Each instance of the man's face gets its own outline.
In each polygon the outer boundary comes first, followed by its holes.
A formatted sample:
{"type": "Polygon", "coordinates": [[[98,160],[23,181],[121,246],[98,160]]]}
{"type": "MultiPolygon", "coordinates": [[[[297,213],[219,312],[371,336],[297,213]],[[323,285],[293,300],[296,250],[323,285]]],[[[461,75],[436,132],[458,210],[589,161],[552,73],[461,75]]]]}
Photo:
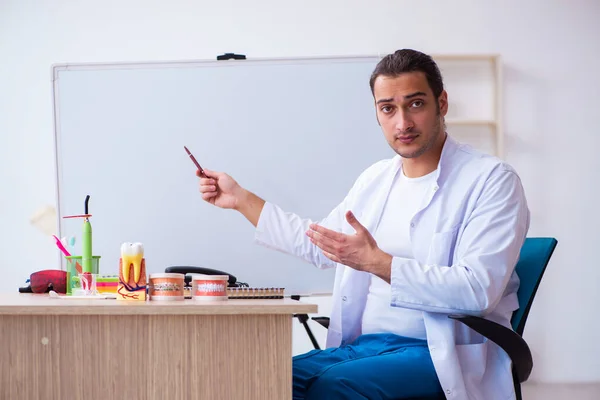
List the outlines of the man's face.
{"type": "Polygon", "coordinates": [[[374,95],[378,121],[389,144],[395,152],[404,158],[416,158],[425,153],[433,147],[442,134],[443,118],[447,112],[447,95],[444,90],[437,100],[431,91],[424,73],[420,72],[407,72],[396,77],[380,76],[374,82],[374,95]]]}

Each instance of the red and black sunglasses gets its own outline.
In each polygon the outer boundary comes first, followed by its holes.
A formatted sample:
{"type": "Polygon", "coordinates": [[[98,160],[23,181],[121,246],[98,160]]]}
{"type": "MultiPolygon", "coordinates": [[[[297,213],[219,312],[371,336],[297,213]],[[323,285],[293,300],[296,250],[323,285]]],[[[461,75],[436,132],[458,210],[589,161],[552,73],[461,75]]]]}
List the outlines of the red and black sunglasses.
{"type": "Polygon", "coordinates": [[[29,286],[24,288],[20,288],[18,292],[25,293],[46,293],[52,290],[58,293],[66,293],[67,276],[66,271],[58,270],[41,270],[31,274],[29,280],[29,286]]]}

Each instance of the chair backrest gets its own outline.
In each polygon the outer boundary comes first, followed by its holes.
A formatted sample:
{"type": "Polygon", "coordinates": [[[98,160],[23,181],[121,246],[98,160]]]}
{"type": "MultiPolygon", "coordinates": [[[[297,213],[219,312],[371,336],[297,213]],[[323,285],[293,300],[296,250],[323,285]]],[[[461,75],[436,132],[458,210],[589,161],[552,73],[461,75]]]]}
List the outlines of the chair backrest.
{"type": "Polygon", "coordinates": [[[520,308],[516,310],[512,317],[511,322],[513,328],[518,334],[522,336],[527,317],[532,303],[545,270],[557,244],[556,238],[526,238],[522,247],[519,260],[516,266],[516,272],[520,280],[520,286],[518,292],[518,297],[520,308]]]}

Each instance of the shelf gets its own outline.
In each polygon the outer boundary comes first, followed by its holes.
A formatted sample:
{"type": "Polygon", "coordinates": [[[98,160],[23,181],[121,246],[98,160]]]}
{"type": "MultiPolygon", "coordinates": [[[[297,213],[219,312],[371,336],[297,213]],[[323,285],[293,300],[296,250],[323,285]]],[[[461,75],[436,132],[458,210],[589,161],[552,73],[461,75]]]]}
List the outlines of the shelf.
{"type": "MultiPolygon", "coordinates": [[[[458,54],[431,54],[432,58],[438,63],[451,97],[455,97],[454,103],[450,101],[450,106],[454,117],[447,117],[445,121],[447,126],[454,129],[459,141],[464,139],[465,143],[470,144],[479,149],[492,154],[502,159],[504,155],[504,136],[502,115],[503,89],[502,58],[500,54],[486,53],[476,54],[460,53],[458,54]],[[475,136],[479,134],[489,136],[488,138],[475,136]]],[[[451,135],[453,130],[449,129],[451,135]]]]}
{"type": "Polygon", "coordinates": [[[492,127],[494,127],[497,123],[496,121],[492,120],[488,120],[466,119],[458,119],[450,118],[445,121],[447,125],[452,125],[475,126],[482,126],[486,125],[492,127]]]}
{"type": "Polygon", "coordinates": [[[499,54],[431,54],[432,58],[437,61],[488,61],[495,62],[500,58],[499,54]]]}

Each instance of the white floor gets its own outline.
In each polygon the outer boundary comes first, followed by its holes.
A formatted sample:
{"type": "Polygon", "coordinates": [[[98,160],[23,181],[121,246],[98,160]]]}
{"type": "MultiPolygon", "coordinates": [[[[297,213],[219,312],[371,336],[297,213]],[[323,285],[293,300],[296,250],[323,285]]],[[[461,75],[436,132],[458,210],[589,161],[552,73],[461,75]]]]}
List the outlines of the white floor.
{"type": "Polygon", "coordinates": [[[522,387],[523,400],[600,400],[600,382],[591,384],[552,384],[532,383],[526,382],[522,387]]]}

